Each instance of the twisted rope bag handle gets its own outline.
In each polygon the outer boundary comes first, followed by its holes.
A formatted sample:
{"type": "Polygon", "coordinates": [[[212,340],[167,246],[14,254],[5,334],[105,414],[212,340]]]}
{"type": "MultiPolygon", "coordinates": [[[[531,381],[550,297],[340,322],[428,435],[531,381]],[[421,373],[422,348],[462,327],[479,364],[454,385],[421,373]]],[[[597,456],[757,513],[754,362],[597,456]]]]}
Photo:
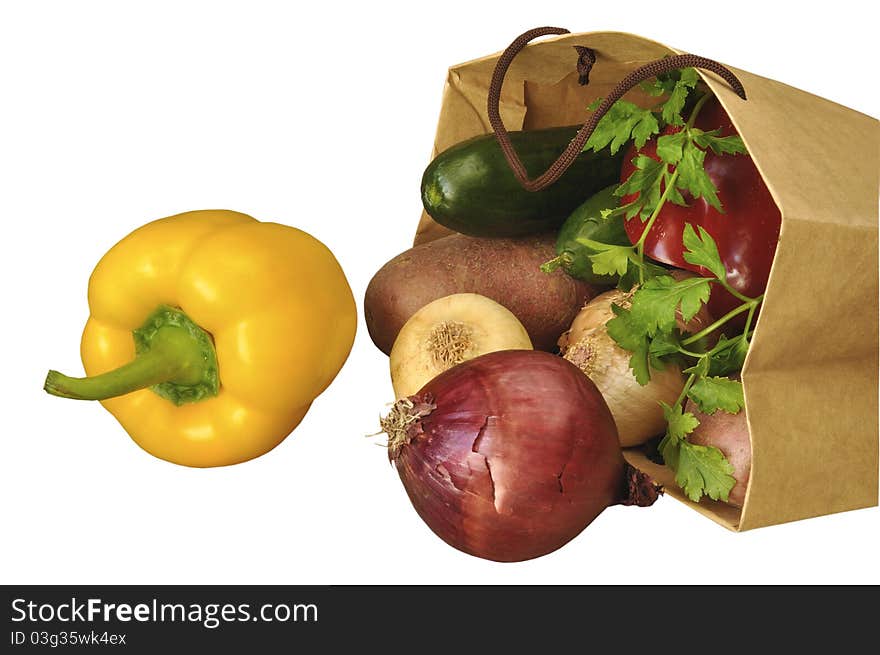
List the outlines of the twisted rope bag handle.
{"type": "MultiPolygon", "coordinates": [[[[531,41],[539,36],[566,34],[570,33],[568,29],[553,27],[539,27],[521,34],[507,47],[500,57],[493,72],[488,94],[488,115],[490,124],[503,153],[517,180],[528,191],[536,192],[546,188],[560,178],[581,152],[599,121],[616,101],[639,83],[663,73],[686,67],[701,68],[716,73],[726,81],[741,99],[747,100],[745,90],[739,79],[727,68],[716,61],[692,54],[675,55],[654,61],[642,66],[626,75],[603,100],[597,109],[584,124],[560,156],[538,178],[530,179],[527,172],[515,150],[500,115],[499,106],[501,91],[505,76],[515,56],[531,41]]],[[[578,52],[577,69],[580,85],[588,84],[590,71],[596,60],[596,52],[587,47],[577,45],[573,47],[578,52]]]]}

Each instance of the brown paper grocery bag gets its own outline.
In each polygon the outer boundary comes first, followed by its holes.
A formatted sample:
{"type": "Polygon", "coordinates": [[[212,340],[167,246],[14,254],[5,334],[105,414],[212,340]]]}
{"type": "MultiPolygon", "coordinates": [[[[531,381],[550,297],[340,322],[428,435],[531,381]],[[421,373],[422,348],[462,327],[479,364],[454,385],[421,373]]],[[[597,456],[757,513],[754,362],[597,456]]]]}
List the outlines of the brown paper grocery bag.
{"type": "MultiPolygon", "coordinates": [[[[880,172],[880,125],[876,119],[775,81],[732,68],[745,87],[749,100],[743,101],[713,73],[700,72],[733,121],[782,213],[780,240],[751,348],[742,372],[753,458],[748,492],[742,510],[706,499],[694,504],[679,491],[669,470],[651,462],[637,449],[625,453],[630,462],[649,473],[675,497],[732,530],[744,530],[878,504],[878,176],[880,172]]],[[[615,31],[564,35],[528,45],[512,62],[502,91],[500,113],[508,130],[531,129],[584,123],[590,101],[606,95],[629,72],[649,62],[681,51],[641,37],[615,31]],[[589,46],[597,55],[588,86],[578,85],[573,45],[589,46]]],[[[489,84],[499,53],[449,68],[434,146],[434,155],[467,138],[490,132],[486,105],[489,84]]],[[[415,239],[417,244],[449,233],[423,213],[415,239]]],[[[625,97],[636,103],[647,101],[637,89],[625,97]]]]}

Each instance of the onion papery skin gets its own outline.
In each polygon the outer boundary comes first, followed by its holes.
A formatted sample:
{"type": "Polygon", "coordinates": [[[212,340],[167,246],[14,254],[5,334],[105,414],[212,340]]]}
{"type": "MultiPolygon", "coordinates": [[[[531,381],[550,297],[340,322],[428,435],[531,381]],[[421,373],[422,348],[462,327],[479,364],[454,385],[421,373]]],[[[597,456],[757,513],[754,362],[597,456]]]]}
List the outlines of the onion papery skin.
{"type": "Polygon", "coordinates": [[[612,414],[594,384],[572,363],[546,352],[513,350],[490,353],[458,365],[434,378],[415,395],[398,403],[393,411],[405,411],[407,406],[421,408],[420,417],[411,420],[401,440],[390,434],[389,455],[418,514],[437,535],[454,547],[474,556],[504,562],[528,560],[554,551],[579,534],[605,508],[622,500],[625,467],[612,414]]]}

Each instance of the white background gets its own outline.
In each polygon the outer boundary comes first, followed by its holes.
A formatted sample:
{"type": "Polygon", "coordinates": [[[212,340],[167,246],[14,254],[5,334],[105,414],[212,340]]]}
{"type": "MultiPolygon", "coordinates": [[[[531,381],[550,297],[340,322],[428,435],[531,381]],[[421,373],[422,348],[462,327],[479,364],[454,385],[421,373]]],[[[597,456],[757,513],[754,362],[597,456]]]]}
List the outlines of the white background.
{"type": "Polygon", "coordinates": [[[522,564],[498,564],[463,555],[436,538],[414,513],[377,437],[367,438],[392,395],[385,357],[372,346],[362,322],[347,366],[290,438],[263,458],[233,467],[201,471],[168,464],[141,451],[100,404],[59,400],[40,391],[47,368],[80,373],[79,338],[88,313],[85,295],[88,276],[102,254],[129,231],[150,220],[194,208],[229,208],[305,229],[330,245],[346,270],[359,304],[372,273],[410,243],[420,210],[418,182],[429,157],[447,66],[502,49],[523,30],[548,23],[579,31],[606,29],[632,32],[791,84],[878,117],[880,111],[876,77],[876,28],[860,2],[736,3],[580,2],[424,3],[3,2],[0,14],[0,201],[3,292],[0,459],[0,583],[829,583],[880,582],[880,512],[875,508],[734,535],[667,497],[651,509],[609,508],[575,541],[554,554],[522,564]]]}

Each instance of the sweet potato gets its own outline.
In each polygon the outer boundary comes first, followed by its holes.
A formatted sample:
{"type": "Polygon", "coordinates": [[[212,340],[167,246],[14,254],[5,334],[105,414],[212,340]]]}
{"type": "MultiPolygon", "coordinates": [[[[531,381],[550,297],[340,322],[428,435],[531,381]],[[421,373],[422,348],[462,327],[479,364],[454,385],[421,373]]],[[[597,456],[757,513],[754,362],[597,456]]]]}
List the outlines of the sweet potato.
{"type": "Polygon", "coordinates": [[[524,325],[536,349],[555,351],[557,338],[566,330],[578,311],[597,292],[590,285],[573,279],[560,270],[550,274],[541,271],[539,265],[555,257],[555,236],[551,234],[515,239],[484,239],[455,234],[417,246],[399,255],[384,265],[372,279],[366,291],[364,305],[366,323],[371,337],[378,348],[388,355],[402,326],[419,309],[435,299],[455,293],[477,293],[488,297],[508,308],[524,325]]]}

